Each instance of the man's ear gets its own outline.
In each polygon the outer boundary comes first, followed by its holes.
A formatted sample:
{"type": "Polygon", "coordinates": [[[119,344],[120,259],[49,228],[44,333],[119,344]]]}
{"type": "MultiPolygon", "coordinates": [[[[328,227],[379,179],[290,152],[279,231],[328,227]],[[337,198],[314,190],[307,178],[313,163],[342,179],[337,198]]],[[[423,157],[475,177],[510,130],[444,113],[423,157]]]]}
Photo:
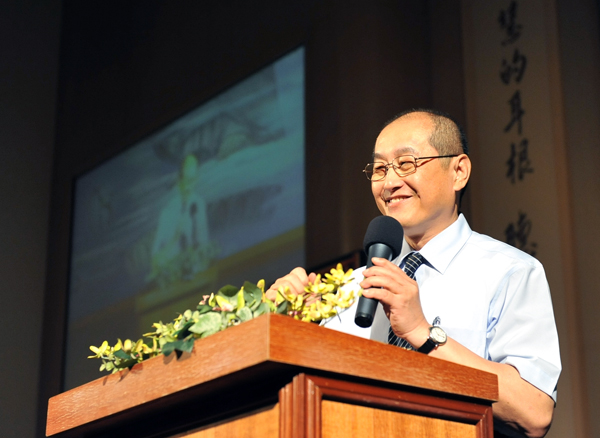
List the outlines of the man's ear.
{"type": "Polygon", "coordinates": [[[471,174],[471,162],[469,158],[466,154],[460,154],[454,162],[454,166],[453,168],[455,176],[453,189],[457,192],[461,190],[466,186],[471,174]]]}

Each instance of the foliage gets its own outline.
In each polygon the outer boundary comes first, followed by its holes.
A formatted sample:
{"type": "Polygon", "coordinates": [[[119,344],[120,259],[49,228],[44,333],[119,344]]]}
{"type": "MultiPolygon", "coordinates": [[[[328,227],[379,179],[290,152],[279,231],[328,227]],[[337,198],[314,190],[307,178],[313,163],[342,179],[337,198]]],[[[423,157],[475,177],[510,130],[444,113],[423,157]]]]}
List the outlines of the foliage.
{"type": "Polygon", "coordinates": [[[263,279],[256,285],[246,281],[241,289],[230,285],[221,288],[216,294],[205,295],[195,310],[187,310],[166,325],[161,322],[153,324],[154,331],[143,335],[146,340],[140,339],[135,342],[128,339],[122,342],[120,338],[114,346],[110,346],[106,340],[99,347],[89,346],[94,354],[87,357],[102,360],[100,371],[117,372],[149,358],[162,354],[169,355],[174,351],[178,354],[192,351],[195,339],[203,338],[266,313],[276,313],[290,316],[296,319],[309,322],[318,322],[337,314],[338,309],[349,308],[360,294],[359,286],[352,287],[348,284],[352,279],[353,270],[345,272],[339,264],[322,278],[319,274],[314,282],[307,285],[303,293],[296,295],[287,288],[279,288],[274,302],[267,298],[264,289],[265,283],[263,279]]]}

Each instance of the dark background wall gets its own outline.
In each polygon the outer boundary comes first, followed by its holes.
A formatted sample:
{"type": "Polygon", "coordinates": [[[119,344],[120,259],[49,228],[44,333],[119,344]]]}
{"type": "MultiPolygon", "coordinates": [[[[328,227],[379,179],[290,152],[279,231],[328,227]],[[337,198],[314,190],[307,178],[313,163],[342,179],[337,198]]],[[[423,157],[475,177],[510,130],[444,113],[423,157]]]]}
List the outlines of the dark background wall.
{"type": "MultiPolygon", "coordinates": [[[[465,103],[461,51],[460,2],[431,0],[427,2],[305,0],[245,2],[208,0],[200,2],[121,1],[93,2],[46,0],[3,0],[0,4],[0,198],[2,205],[0,216],[0,313],[5,331],[0,356],[0,437],[42,436],[47,398],[60,391],[65,311],[72,178],[135,142],[155,129],[300,44],[307,47],[307,237],[308,265],[315,265],[360,247],[367,223],[376,213],[368,185],[360,173],[383,121],[404,108],[419,106],[435,107],[448,111],[464,123],[465,103]]],[[[566,2],[557,2],[563,7],[564,23],[576,29],[577,15],[568,9],[566,2]]],[[[584,2],[584,11],[597,11],[597,0],[584,2]]],[[[584,87],[570,76],[573,91],[585,94],[584,87]]],[[[571,53],[572,41],[561,49],[571,53]]],[[[598,356],[587,356],[590,363],[598,356]]],[[[571,123],[577,133],[577,121],[571,123]]]]}
{"type": "Polygon", "coordinates": [[[40,436],[35,433],[42,326],[50,190],[54,136],[56,89],[58,65],[59,31],[61,5],[59,1],[3,0],[0,4],[0,320],[4,330],[0,352],[0,436],[8,438],[40,436]]]}

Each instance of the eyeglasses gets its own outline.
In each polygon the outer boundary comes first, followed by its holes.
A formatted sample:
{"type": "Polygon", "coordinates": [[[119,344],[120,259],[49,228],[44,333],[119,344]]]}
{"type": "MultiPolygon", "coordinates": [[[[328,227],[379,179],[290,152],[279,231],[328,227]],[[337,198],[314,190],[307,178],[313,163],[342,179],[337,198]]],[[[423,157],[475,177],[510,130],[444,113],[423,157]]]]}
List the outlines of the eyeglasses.
{"type": "Polygon", "coordinates": [[[363,171],[368,179],[372,181],[378,181],[383,180],[386,176],[389,168],[392,167],[399,177],[403,177],[415,173],[417,169],[417,164],[419,160],[457,157],[458,153],[453,155],[436,156],[426,157],[415,157],[411,155],[404,155],[394,158],[391,163],[378,162],[368,163],[363,171]]]}

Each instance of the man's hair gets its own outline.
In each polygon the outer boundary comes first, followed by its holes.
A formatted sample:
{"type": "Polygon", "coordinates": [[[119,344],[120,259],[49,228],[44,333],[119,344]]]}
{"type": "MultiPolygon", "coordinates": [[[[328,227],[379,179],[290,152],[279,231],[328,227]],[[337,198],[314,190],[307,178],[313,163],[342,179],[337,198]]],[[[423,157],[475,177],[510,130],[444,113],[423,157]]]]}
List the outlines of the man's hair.
{"type": "Polygon", "coordinates": [[[430,136],[429,141],[430,145],[436,149],[440,155],[447,155],[463,153],[469,155],[468,146],[466,136],[462,127],[449,115],[441,111],[430,109],[417,108],[404,111],[398,114],[384,125],[384,128],[402,117],[415,113],[424,113],[428,115],[434,124],[434,128],[430,136]]]}

